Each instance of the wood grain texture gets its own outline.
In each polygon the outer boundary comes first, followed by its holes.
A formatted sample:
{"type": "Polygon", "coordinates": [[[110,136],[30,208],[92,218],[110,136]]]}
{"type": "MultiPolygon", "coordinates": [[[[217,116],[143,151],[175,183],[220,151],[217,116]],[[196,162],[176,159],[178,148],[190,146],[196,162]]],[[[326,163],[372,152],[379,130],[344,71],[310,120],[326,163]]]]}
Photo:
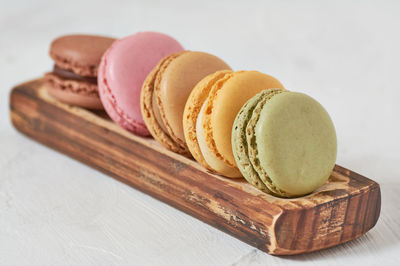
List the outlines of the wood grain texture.
{"type": "Polygon", "coordinates": [[[126,132],[110,121],[104,113],[94,113],[77,107],[73,107],[57,102],[48,95],[41,79],[19,85],[12,90],[10,97],[10,113],[12,122],[17,129],[28,136],[46,145],[66,154],[193,216],[245,242],[271,254],[288,255],[309,252],[334,246],[356,238],[370,230],[376,223],[379,217],[381,202],[380,188],[376,182],[337,165],[327,183],[312,194],[294,199],[283,199],[274,197],[259,191],[243,180],[232,180],[209,173],[195,162],[182,156],[166,150],[153,140],[139,137],[126,132]]]}

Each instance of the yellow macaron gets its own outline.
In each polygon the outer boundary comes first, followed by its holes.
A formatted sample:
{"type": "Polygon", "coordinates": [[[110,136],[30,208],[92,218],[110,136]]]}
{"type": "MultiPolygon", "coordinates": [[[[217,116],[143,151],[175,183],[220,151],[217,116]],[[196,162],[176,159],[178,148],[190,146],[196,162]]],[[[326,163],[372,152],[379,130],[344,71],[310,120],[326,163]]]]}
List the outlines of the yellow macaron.
{"type": "Polygon", "coordinates": [[[255,71],[239,71],[235,72],[226,70],[214,73],[206,77],[197,84],[189,96],[185,106],[183,118],[183,125],[184,133],[187,145],[194,158],[203,166],[213,172],[229,177],[242,177],[238,169],[233,155],[231,141],[232,127],[237,114],[245,102],[258,93],[263,90],[273,88],[284,89],[283,85],[274,77],[255,71]]]}

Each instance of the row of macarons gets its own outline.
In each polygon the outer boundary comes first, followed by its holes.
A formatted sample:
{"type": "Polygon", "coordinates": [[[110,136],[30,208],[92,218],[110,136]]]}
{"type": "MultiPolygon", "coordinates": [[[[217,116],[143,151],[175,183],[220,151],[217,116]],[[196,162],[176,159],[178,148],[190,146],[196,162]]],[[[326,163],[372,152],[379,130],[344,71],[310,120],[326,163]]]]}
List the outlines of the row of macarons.
{"type": "Polygon", "coordinates": [[[233,71],[228,64],[218,57],[208,53],[185,50],[179,42],[165,34],[153,32],[141,32],[118,40],[106,37],[90,35],[67,35],[53,40],[49,53],[55,63],[53,71],[44,75],[50,95],[63,102],[91,109],[105,109],[110,118],[122,127],[135,134],[146,137],[151,135],[164,147],[174,152],[193,158],[210,171],[226,177],[237,178],[243,177],[258,189],[273,195],[288,197],[304,195],[312,192],[327,181],[335,164],[337,147],[335,129],[327,112],[316,100],[302,93],[288,91],[275,77],[256,71],[233,71]]]}

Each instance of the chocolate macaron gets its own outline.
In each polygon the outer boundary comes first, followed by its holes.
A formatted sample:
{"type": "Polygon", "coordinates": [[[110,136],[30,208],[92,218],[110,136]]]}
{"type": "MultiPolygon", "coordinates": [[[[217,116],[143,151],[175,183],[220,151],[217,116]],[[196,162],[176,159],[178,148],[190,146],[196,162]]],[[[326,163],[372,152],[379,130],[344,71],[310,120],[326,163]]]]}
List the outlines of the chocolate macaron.
{"type": "Polygon", "coordinates": [[[65,35],[54,40],[51,44],[49,53],[55,64],[54,65],[53,71],[45,74],[45,80],[48,87],[49,94],[55,98],[65,103],[79,106],[90,109],[104,109],[98,94],[97,77],[98,68],[103,54],[116,39],[107,37],[90,35],[65,35]]]}

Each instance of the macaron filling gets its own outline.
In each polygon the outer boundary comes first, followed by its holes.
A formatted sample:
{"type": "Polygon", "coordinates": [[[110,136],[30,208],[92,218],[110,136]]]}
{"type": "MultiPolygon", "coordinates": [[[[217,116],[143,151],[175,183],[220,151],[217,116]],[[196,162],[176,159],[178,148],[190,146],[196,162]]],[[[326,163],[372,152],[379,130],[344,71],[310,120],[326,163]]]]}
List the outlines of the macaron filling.
{"type": "Polygon", "coordinates": [[[235,168],[229,166],[223,161],[219,158],[209,149],[206,141],[206,137],[204,129],[203,124],[204,111],[207,104],[207,99],[203,104],[197,118],[196,124],[196,128],[197,140],[202,154],[207,164],[216,172],[228,177],[241,177],[241,173],[235,168]]]}
{"type": "Polygon", "coordinates": [[[90,83],[91,84],[97,84],[97,77],[79,75],[70,70],[60,68],[59,66],[55,65],[54,65],[52,73],[53,74],[58,77],[64,80],[72,80],[90,83]]]}

